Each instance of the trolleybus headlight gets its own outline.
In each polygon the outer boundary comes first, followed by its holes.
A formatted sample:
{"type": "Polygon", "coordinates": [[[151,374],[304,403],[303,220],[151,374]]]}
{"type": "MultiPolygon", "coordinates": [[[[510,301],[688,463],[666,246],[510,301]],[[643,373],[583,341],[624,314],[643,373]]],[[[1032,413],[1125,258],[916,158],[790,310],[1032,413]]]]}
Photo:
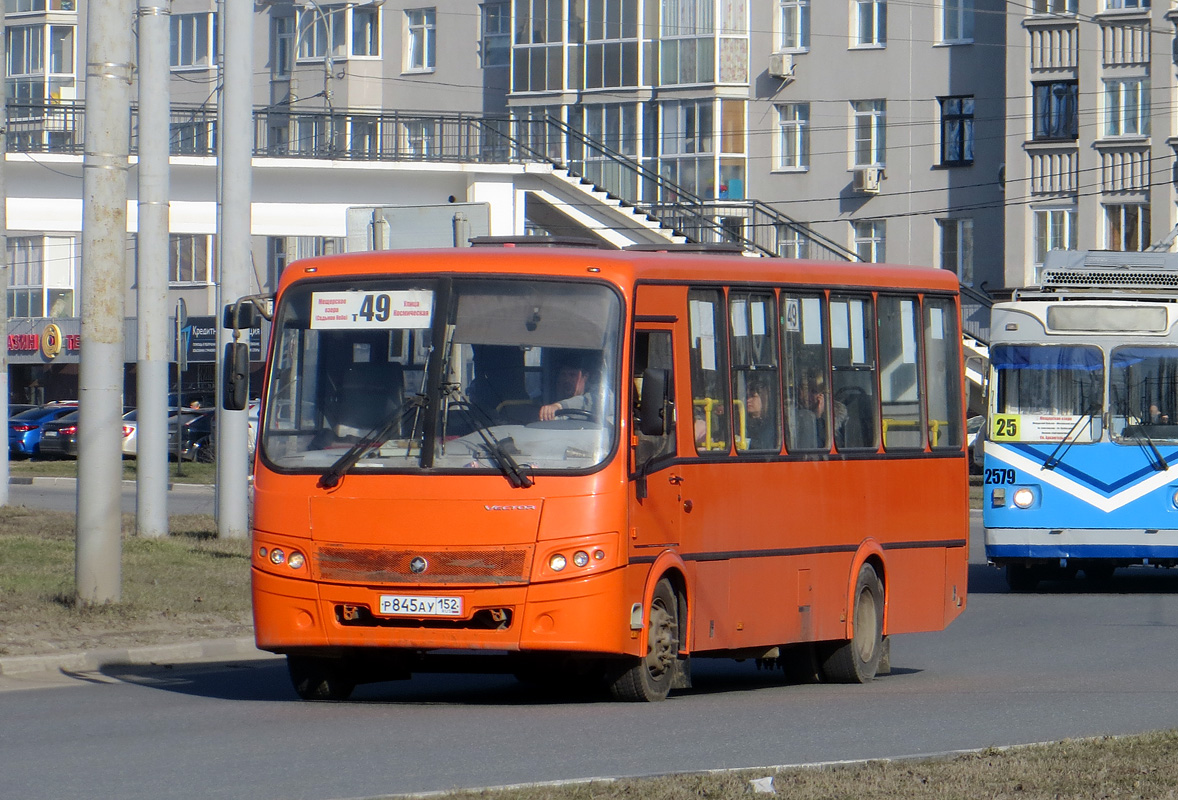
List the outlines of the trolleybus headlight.
{"type": "Polygon", "coordinates": [[[1015,506],[1024,509],[1028,508],[1034,503],[1034,494],[1032,490],[1028,488],[1021,488],[1016,490],[1013,496],[1013,502],[1015,506]]]}
{"type": "Polygon", "coordinates": [[[271,562],[276,565],[280,565],[284,563],[285,559],[285,555],[284,551],[278,548],[273,548],[270,553],[269,558],[271,562]]]}
{"type": "Polygon", "coordinates": [[[290,568],[295,569],[299,569],[305,564],[305,557],[301,552],[295,551],[290,556],[287,563],[290,568]]]}
{"type": "Polygon", "coordinates": [[[1173,496],[1172,501],[1175,506],[1178,507],[1178,490],[1176,490],[1173,496]]]}
{"type": "Polygon", "coordinates": [[[589,556],[587,552],[579,550],[573,554],[573,563],[578,567],[585,567],[589,562],[589,556]]]}
{"type": "Polygon", "coordinates": [[[557,553],[551,556],[549,561],[549,565],[551,569],[558,572],[564,569],[567,565],[567,558],[562,554],[557,553]]]}

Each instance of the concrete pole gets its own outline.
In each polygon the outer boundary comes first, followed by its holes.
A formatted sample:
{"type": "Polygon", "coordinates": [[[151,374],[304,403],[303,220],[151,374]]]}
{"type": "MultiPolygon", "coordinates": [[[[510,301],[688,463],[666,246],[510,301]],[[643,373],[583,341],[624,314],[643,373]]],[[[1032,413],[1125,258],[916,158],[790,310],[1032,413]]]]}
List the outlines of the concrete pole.
{"type": "Polygon", "coordinates": [[[89,0],[86,17],[87,40],[86,59],[81,296],[82,351],[79,378],[80,394],[76,544],[76,591],[80,604],[118,602],[121,597],[121,419],[123,398],[125,293],[127,256],[127,182],[130,117],[132,3],[128,0],[89,0]]]}
{"type": "MultiPolygon", "coordinates": [[[[5,181],[7,144],[7,112],[6,103],[0,101],[0,286],[6,291],[10,281],[7,247],[6,185],[5,181]]],[[[10,392],[6,341],[8,313],[5,300],[5,313],[2,317],[5,321],[5,344],[0,349],[0,419],[8,420],[9,416],[9,396],[10,392]]],[[[9,454],[7,449],[0,459],[0,505],[8,505],[10,475],[9,454]]],[[[0,65],[7,65],[5,24],[4,15],[0,13],[0,65]]]]}
{"type": "MultiPolygon", "coordinates": [[[[253,56],[252,48],[253,4],[236,0],[221,0],[223,47],[222,87],[220,101],[218,228],[218,262],[220,273],[217,295],[217,336],[218,358],[223,358],[226,345],[233,341],[232,330],[222,327],[224,306],[250,293],[251,258],[251,172],[253,140],[252,100],[253,56]]],[[[249,535],[247,411],[224,411],[221,401],[226,388],[218,369],[216,418],[217,515],[218,535],[224,538],[245,538],[249,535]]]]}
{"type": "Polygon", "coordinates": [[[168,482],[168,389],[170,365],[168,354],[171,331],[168,318],[170,101],[169,82],[170,1],[164,0],[139,0],[138,13],[139,92],[138,139],[138,264],[136,289],[137,323],[137,533],[144,537],[162,537],[168,534],[167,488],[168,482]]]}

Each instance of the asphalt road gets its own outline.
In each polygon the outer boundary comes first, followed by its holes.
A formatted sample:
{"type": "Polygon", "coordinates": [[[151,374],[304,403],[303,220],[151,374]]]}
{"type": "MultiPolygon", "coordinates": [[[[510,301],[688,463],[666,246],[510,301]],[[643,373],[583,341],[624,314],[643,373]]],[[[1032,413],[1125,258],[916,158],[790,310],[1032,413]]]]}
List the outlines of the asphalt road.
{"type": "MultiPolygon", "coordinates": [[[[76,480],[63,478],[50,479],[38,479],[32,484],[9,484],[9,505],[72,512],[76,511],[76,480]]],[[[212,514],[215,510],[214,488],[209,485],[199,485],[172,483],[167,498],[169,514],[212,514]]],[[[136,513],[136,492],[134,482],[124,482],[121,498],[121,505],[123,513],[136,513]]]]}
{"type": "Polygon", "coordinates": [[[944,632],[896,637],[892,645],[893,674],[865,686],[787,685],[748,662],[696,662],[695,688],[657,704],[637,705],[547,695],[500,676],[418,676],[408,682],[363,686],[348,704],[318,704],[296,701],[280,660],[264,657],[214,664],[108,668],[100,673],[54,677],[51,682],[2,679],[0,699],[0,795],[25,800],[79,798],[250,798],[347,798],[526,782],[929,754],[964,749],[1178,727],[1178,689],[1172,671],[1178,660],[1178,573],[1147,570],[1124,571],[1104,590],[1085,584],[1045,584],[1040,594],[1010,595],[999,572],[982,565],[980,536],[975,536],[968,611],[944,632]]]}

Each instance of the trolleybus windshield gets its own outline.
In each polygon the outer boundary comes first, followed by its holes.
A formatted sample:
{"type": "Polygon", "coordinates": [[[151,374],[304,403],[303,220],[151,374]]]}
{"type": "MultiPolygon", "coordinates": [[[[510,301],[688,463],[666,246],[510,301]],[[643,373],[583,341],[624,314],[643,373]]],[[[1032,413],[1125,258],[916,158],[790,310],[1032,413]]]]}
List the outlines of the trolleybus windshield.
{"type": "Polygon", "coordinates": [[[1001,345],[991,348],[991,361],[996,373],[997,402],[989,436],[996,441],[1023,442],[1090,442],[1099,439],[1104,379],[1103,356],[1099,348],[1087,346],[1028,345],[1001,345]]]}
{"type": "Polygon", "coordinates": [[[1113,350],[1110,363],[1110,399],[1111,433],[1115,441],[1135,443],[1143,437],[1154,440],[1178,440],[1178,347],[1128,346],[1113,350]]]}
{"type": "Polygon", "coordinates": [[[603,284],[563,281],[458,278],[331,281],[305,281],[289,288],[275,317],[274,352],[261,445],[263,457],[278,471],[325,472],[388,470],[500,471],[516,482],[521,474],[586,470],[602,465],[614,449],[621,307],[617,292],[603,284]]]}

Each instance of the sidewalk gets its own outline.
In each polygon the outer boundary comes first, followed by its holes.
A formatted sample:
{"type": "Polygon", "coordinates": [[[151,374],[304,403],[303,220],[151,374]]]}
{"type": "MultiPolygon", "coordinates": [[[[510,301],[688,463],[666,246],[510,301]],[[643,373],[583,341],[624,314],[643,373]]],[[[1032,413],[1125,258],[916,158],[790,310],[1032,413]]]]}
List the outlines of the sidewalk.
{"type": "Polygon", "coordinates": [[[229,660],[264,655],[256,647],[252,636],[232,639],[219,639],[125,648],[99,649],[79,652],[38,655],[0,656],[0,677],[64,671],[75,672],[96,671],[108,666],[134,664],[139,665],[166,664],[183,661],[229,660]]]}

